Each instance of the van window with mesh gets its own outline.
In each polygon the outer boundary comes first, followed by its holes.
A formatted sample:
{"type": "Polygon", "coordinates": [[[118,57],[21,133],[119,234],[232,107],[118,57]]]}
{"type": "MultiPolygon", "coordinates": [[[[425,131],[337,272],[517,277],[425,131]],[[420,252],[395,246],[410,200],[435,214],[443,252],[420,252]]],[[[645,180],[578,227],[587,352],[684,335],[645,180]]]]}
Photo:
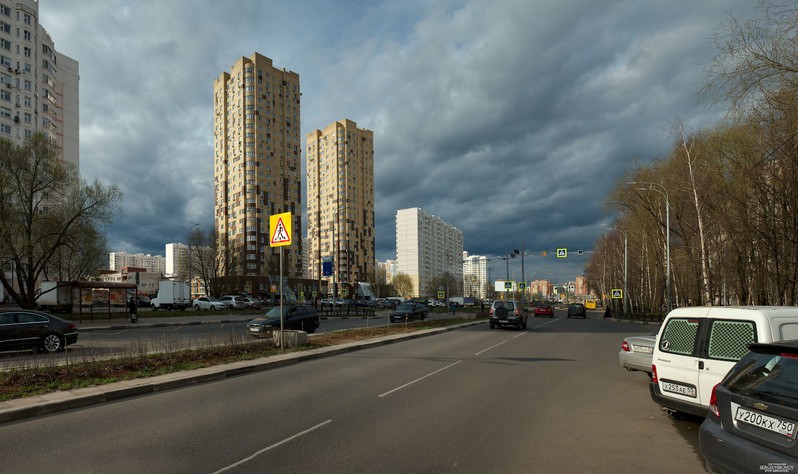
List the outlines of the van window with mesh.
{"type": "Polygon", "coordinates": [[[675,318],[668,321],[664,329],[660,342],[660,349],[665,352],[686,355],[692,355],[694,351],[698,329],[699,321],[680,318],[675,318]]]}
{"type": "Polygon", "coordinates": [[[709,339],[708,354],[708,358],[733,361],[737,361],[748,352],[746,344],[756,341],[754,323],[751,321],[729,321],[717,320],[712,322],[709,339]]]}

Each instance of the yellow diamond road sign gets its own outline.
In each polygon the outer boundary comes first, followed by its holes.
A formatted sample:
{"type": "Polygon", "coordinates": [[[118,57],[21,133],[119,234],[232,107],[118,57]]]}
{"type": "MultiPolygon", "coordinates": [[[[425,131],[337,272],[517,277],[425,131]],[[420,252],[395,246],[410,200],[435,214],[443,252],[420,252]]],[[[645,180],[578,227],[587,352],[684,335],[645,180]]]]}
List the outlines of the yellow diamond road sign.
{"type": "Polygon", "coordinates": [[[292,221],[290,212],[270,216],[270,246],[288,246],[292,244],[291,229],[292,221]]]}

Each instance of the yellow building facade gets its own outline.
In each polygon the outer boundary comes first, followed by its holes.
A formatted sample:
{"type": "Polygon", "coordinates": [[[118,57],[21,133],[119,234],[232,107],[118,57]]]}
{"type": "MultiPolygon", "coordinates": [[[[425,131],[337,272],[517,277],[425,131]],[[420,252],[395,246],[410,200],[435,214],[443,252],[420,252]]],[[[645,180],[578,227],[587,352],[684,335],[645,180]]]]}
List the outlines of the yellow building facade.
{"type": "Polygon", "coordinates": [[[215,227],[222,264],[222,275],[242,281],[229,288],[258,295],[270,291],[270,277],[279,277],[279,248],[269,246],[269,215],[292,212],[292,245],[284,248],[283,275],[290,278],[302,277],[302,207],[301,188],[300,81],[297,73],[274,67],[271,59],[254,52],[251,56],[238,59],[228,72],[223,72],[214,82],[214,159],[215,227]]]}
{"type": "Polygon", "coordinates": [[[323,129],[310,132],[306,138],[307,176],[307,260],[307,277],[312,280],[324,280],[330,283],[327,287],[332,294],[333,282],[339,287],[347,288],[347,296],[353,296],[357,282],[372,282],[375,271],[374,146],[373,131],[359,128],[355,122],[345,119],[330,124],[323,129]],[[329,260],[333,275],[323,277],[322,264],[323,260],[329,260]]]}

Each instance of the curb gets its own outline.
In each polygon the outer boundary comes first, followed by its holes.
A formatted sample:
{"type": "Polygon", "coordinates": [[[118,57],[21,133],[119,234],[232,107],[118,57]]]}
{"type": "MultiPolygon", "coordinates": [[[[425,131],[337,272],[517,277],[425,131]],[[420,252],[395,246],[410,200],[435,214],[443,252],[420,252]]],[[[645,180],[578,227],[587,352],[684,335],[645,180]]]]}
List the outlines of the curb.
{"type": "Polygon", "coordinates": [[[442,333],[488,323],[484,320],[464,323],[453,326],[423,330],[412,333],[387,336],[375,339],[273,356],[255,360],[243,361],[147,378],[127,380],[104,385],[50,393],[45,395],[16,399],[0,403],[0,423],[18,420],[106,402],[214,381],[236,376],[268,370],[306,361],[322,358],[442,333]]]}

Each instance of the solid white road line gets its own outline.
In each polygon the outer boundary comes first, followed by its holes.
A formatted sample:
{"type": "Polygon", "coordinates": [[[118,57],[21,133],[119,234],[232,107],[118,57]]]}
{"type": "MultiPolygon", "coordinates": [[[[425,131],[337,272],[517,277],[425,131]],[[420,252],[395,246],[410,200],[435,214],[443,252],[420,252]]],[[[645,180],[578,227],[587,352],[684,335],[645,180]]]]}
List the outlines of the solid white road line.
{"type": "Polygon", "coordinates": [[[462,360],[453,363],[435,371],[421,377],[405,384],[382,394],[377,396],[381,398],[415,383],[442,371],[462,362],[462,360]]]}
{"type": "Polygon", "coordinates": [[[245,463],[253,459],[261,454],[288,442],[311,432],[319,428],[332,422],[332,420],[330,419],[326,421],[306,430],[296,434],[290,437],[278,442],[259,451],[250,456],[217,471],[213,474],[217,474],[229,470],[245,463]]]}

